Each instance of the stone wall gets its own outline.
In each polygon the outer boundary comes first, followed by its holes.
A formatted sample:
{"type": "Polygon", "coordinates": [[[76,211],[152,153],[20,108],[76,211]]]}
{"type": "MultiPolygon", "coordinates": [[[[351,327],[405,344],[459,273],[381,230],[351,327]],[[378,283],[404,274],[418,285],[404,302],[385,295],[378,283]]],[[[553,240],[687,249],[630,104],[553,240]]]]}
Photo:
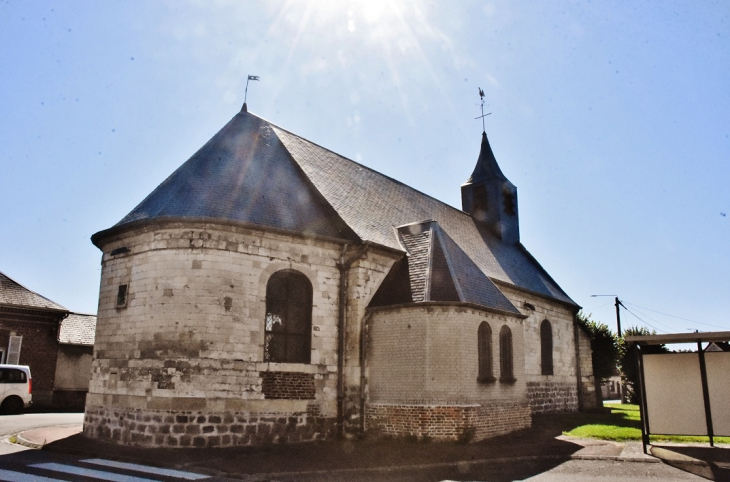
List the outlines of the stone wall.
{"type": "MultiPolygon", "coordinates": [[[[130,230],[105,241],[96,340],[87,409],[90,414],[112,408],[126,420],[136,420],[136,414],[163,410],[167,413],[231,414],[268,413],[271,402],[280,399],[306,399],[311,409],[283,412],[276,418],[301,417],[315,406],[319,419],[331,421],[337,418],[337,347],[340,270],[343,246],[330,240],[305,238],[233,225],[193,222],[184,224],[167,221],[130,230]],[[276,363],[263,361],[267,281],[275,272],[286,269],[299,271],[309,279],[313,287],[311,363],[276,363]],[[127,285],[127,302],[118,305],[119,286],[127,285]],[[234,406],[247,403],[245,410],[234,406]]],[[[354,261],[348,277],[346,363],[346,391],[359,393],[359,317],[396,257],[370,248],[354,261]]],[[[109,432],[97,424],[112,423],[107,417],[88,418],[89,433],[100,434],[109,432]]],[[[135,444],[143,439],[119,436],[113,440],[135,444]]],[[[150,443],[169,441],[155,436],[150,443]]],[[[350,246],[345,258],[357,250],[350,246]]]]}
{"type": "Polygon", "coordinates": [[[573,383],[547,382],[527,382],[527,391],[531,409],[533,413],[546,413],[557,412],[578,411],[578,401],[577,384],[573,383]]]}
{"type": "Polygon", "coordinates": [[[590,336],[581,328],[576,325],[576,330],[578,338],[580,369],[581,380],[580,381],[580,410],[592,410],[602,408],[602,399],[596,391],[596,387],[595,378],[593,374],[593,367],[591,345],[590,336]]]}
{"type": "Polygon", "coordinates": [[[321,417],[315,404],[303,410],[293,410],[260,412],[244,411],[226,411],[216,412],[196,410],[189,411],[167,410],[137,410],[97,407],[87,407],[84,422],[84,432],[86,436],[130,445],[162,447],[224,447],[320,440],[334,437],[335,420],[330,417],[321,417]]]}
{"type": "Polygon", "coordinates": [[[526,402],[525,354],[523,340],[522,319],[511,315],[492,312],[457,303],[430,303],[373,310],[369,325],[368,355],[369,399],[371,403],[410,403],[425,404],[480,403],[487,401],[526,402]],[[492,327],[492,364],[496,381],[489,383],[478,382],[478,350],[477,335],[479,324],[485,320],[492,327]],[[499,331],[504,324],[512,330],[514,378],[514,382],[499,382],[499,331]]]}
{"type": "Polygon", "coordinates": [[[522,322],[520,317],[489,311],[458,303],[431,303],[374,309],[370,318],[367,360],[369,378],[366,426],[369,432],[382,435],[430,437],[447,440],[480,440],[531,426],[530,408],[527,400],[522,322]],[[491,382],[478,382],[478,351],[477,334],[480,323],[487,321],[492,329],[492,352],[495,380],[491,382]],[[514,381],[499,381],[499,331],[505,324],[512,330],[514,381]]]}
{"type": "Polygon", "coordinates": [[[460,405],[436,405],[382,404],[372,403],[367,406],[368,432],[379,435],[402,437],[408,436],[425,437],[441,440],[477,441],[505,434],[531,426],[531,413],[527,403],[496,403],[460,405]]]}
{"type": "Polygon", "coordinates": [[[581,363],[581,378],[592,379],[592,366],[585,367],[583,357],[587,355],[590,359],[590,344],[578,346],[581,360],[577,358],[574,316],[574,308],[562,303],[509,286],[503,283],[498,283],[499,288],[522,313],[528,317],[523,322],[525,345],[525,368],[527,384],[527,392],[533,412],[537,413],[575,411],[579,409],[578,378],[578,363],[581,363]],[[553,346],[553,375],[543,375],[541,364],[541,345],[540,324],[547,319],[552,326],[553,346]]]}

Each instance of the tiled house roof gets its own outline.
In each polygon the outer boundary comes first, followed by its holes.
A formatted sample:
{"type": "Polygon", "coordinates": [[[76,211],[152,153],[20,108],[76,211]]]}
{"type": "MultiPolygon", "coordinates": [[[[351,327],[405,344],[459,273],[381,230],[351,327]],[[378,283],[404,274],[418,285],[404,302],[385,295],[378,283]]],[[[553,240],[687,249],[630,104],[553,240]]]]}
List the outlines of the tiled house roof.
{"type": "Polygon", "coordinates": [[[88,346],[93,346],[95,337],[96,321],[97,317],[94,315],[74,313],[70,313],[61,323],[58,335],[58,340],[60,344],[64,344],[88,346]]]}
{"type": "Polygon", "coordinates": [[[66,308],[25,287],[0,271],[0,305],[1,305],[49,310],[68,311],[66,308]]]}
{"type": "MultiPolygon", "coordinates": [[[[487,288],[470,286],[477,278],[504,282],[576,306],[520,243],[504,243],[484,225],[467,214],[395,180],[319,146],[243,110],[113,228],[95,234],[92,239],[97,245],[106,236],[144,219],[161,219],[202,218],[242,222],[303,233],[367,242],[404,252],[411,241],[403,240],[396,227],[432,220],[438,224],[440,249],[458,267],[453,278],[466,296],[490,307],[517,311],[512,305],[503,305],[500,296],[476,292],[487,288]]],[[[450,290],[448,283],[441,289],[450,290]]],[[[493,169],[499,170],[495,160],[493,169]]]]}

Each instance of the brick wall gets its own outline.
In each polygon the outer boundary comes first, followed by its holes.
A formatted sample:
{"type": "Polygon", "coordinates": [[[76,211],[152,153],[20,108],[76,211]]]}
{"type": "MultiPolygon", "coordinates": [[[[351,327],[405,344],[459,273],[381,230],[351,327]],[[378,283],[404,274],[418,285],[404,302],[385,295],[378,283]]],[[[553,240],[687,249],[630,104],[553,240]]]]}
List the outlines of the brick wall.
{"type": "Polygon", "coordinates": [[[367,404],[367,430],[376,435],[429,437],[439,440],[453,440],[476,441],[500,435],[531,426],[531,416],[529,406],[525,403],[505,403],[490,403],[483,405],[421,405],[399,404],[367,404]]]}
{"type": "Polygon", "coordinates": [[[0,314],[0,346],[5,347],[6,355],[10,335],[23,336],[19,364],[30,366],[33,383],[33,401],[36,406],[47,406],[52,404],[57,355],[58,350],[57,333],[59,315],[50,315],[46,313],[20,310],[2,310],[0,314]]]}
{"type": "Polygon", "coordinates": [[[291,372],[259,372],[262,379],[262,392],[266,399],[315,399],[315,391],[314,374],[291,372]]]}

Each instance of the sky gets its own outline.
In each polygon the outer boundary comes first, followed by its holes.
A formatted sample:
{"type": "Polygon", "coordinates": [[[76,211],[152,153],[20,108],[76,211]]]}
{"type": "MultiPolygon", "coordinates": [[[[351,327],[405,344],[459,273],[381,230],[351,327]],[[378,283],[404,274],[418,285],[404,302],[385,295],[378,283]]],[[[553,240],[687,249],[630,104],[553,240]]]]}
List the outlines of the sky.
{"type": "Polygon", "coordinates": [[[592,295],[617,295],[623,302],[622,327],[643,326],[661,333],[729,330],[730,252],[730,3],[723,1],[466,1],[452,2],[383,0],[241,1],[0,1],[0,272],[75,312],[97,312],[101,253],[90,241],[91,234],[113,226],[241,109],[248,74],[261,77],[248,85],[248,111],[460,209],[460,186],[470,175],[478,157],[482,128],[478,87],[485,91],[486,132],[502,171],[518,189],[521,241],[566,292],[594,318],[615,329],[613,298],[592,295]]]}

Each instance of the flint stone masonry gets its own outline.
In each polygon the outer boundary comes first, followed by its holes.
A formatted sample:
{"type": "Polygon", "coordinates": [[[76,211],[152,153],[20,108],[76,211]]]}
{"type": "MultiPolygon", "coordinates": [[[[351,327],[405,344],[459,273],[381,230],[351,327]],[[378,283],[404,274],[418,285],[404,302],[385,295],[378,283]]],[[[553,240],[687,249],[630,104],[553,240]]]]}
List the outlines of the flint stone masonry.
{"type": "Polygon", "coordinates": [[[334,437],[335,418],[321,416],[314,405],[304,411],[292,412],[234,412],[135,410],[120,410],[112,408],[86,408],[83,431],[86,436],[128,445],[155,447],[226,447],[321,440],[334,437]]]}
{"type": "Polygon", "coordinates": [[[262,379],[262,391],[266,399],[315,399],[315,390],[314,375],[310,374],[293,372],[261,372],[260,375],[262,379]]]}
{"type": "Polygon", "coordinates": [[[578,406],[577,387],[575,383],[569,384],[554,382],[527,382],[527,391],[531,409],[533,413],[544,413],[559,412],[578,411],[578,406]]]}
{"type": "Polygon", "coordinates": [[[422,437],[426,436],[439,440],[451,440],[478,441],[504,434],[531,426],[531,412],[527,403],[500,403],[461,405],[420,405],[398,404],[371,404],[367,406],[368,431],[374,434],[399,437],[410,436],[422,437]]]}

